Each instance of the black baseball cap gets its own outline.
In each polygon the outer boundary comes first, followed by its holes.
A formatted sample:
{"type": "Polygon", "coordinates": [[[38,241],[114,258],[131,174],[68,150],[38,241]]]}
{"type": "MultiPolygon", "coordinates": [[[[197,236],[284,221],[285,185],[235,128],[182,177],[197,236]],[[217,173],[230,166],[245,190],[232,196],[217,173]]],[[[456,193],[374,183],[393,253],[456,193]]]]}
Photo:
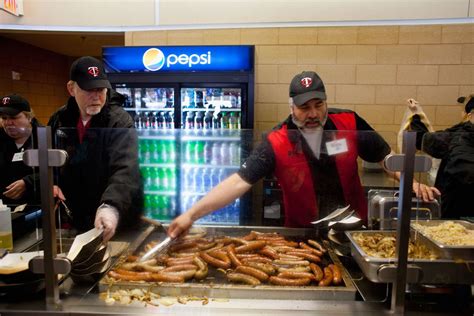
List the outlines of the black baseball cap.
{"type": "Polygon", "coordinates": [[[459,97],[457,100],[458,103],[465,104],[465,109],[464,109],[466,113],[470,113],[473,109],[474,111],[474,94],[472,94],[467,97],[459,97]]]}
{"type": "Polygon", "coordinates": [[[95,58],[90,56],[83,56],[73,62],[71,66],[70,73],[70,80],[76,81],[81,89],[86,90],[94,89],[99,88],[106,88],[111,89],[111,86],[102,63],[102,62],[95,58]]]}
{"type": "Polygon", "coordinates": [[[303,71],[302,73],[298,74],[292,79],[289,90],[289,96],[293,98],[294,104],[298,106],[302,105],[308,101],[312,99],[318,99],[325,100],[327,99],[325,91],[325,87],[321,79],[318,74],[312,71],[303,71]]]}
{"type": "Polygon", "coordinates": [[[13,95],[8,95],[1,98],[0,101],[0,114],[5,114],[11,116],[15,116],[24,111],[29,112],[31,111],[30,105],[28,101],[24,98],[19,95],[15,94],[11,94],[13,95]]]}

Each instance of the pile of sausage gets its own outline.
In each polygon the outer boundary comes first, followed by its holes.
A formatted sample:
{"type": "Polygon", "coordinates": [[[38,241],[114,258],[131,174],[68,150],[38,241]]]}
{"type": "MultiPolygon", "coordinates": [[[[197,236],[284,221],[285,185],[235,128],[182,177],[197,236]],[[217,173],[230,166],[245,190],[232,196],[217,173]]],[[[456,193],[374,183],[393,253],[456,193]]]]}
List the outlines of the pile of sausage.
{"type": "MultiPolygon", "coordinates": [[[[287,286],[298,286],[317,285],[321,286],[338,285],[342,283],[341,267],[331,263],[323,268],[321,258],[327,251],[319,243],[311,239],[306,242],[297,242],[288,240],[283,236],[277,233],[263,233],[253,231],[247,235],[239,238],[226,236],[208,239],[201,235],[187,236],[170,247],[167,254],[158,256],[146,262],[138,263],[135,257],[129,257],[127,261],[108,273],[108,276],[116,280],[156,282],[184,282],[191,279],[202,280],[208,276],[209,266],[216,268],[225,273],[228,280],[232,282],[248,284],[254,286],[264,283],[287,286]]],[[[155,244],[148,244],[146,250],[155,244]]]]}

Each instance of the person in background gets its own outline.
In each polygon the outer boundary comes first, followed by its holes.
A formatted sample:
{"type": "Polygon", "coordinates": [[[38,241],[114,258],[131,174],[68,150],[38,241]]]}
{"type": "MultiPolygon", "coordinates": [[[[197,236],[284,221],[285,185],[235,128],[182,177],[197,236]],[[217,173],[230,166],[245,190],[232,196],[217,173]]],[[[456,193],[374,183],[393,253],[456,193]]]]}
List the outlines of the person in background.
{"type": "MultiPolygon", "coordinates": [[[[434,129],[427,115],[423,110],[421,106],[415,99],[411,98],[407,100],[407,107],[405,111],[404,116],[401,123],[401,127],[398,134],[397,140],[397,144],[398,152],[402,152],[403,139],[403,135],[405,131],[415,131],[419,130],[421,125],[424,131],[434,132],[434,129]]],[[[434,186],[436,178],[440,163],[440,159],[432,158],[432,165],[430,169],[427,173],[427,182],[430,186],[434,186]]],[[[422,137],[417,135],[416,142],[416,148],[419,150],[421,146],[422,137]]]]}
{"type": "MultiPolygon", "coordinates": [[[[411,121],[410,129],[417,132],[417,143],[420,149],[435,158],[441,159],[441,161],[435,182],[435,187],[441,191],[441,209],[443,218],[449,218],[458,219],[461,217],[470,217],[474,216],[474,210],[472,206],[470,195],[474,192],[474,93],[466,97],[459,97],[457,102],[463,104],[463,110],[461,122],[451,127],[441,131],[431,132],[425,121],[418,115],[414,115],[411,121]]],[[[415,108],[420,105],[415,101],[408,105],[415,108]]]]}
{"type": "Polygon", "coordinates": [[[40,125],[36,118],[28,100],[17,94],[3,96],[0,100],[0,118],[1,123],[0,136],[0,182],[1,198],[5,204],[37,204],[40,202],[39,183],[39,178],[37,170],[24,164],[23,161],[23,154],[26,149],[36,148],[37,144],[36,131],[36,127],[40,125]]]}
{"type": "MultiPolygon", "coordinates": [[[[275,174],[282,190],[285,213],[285,227],[311,227],[310,222],[327,215],[338,207],[350,205],[364,221],[367,221],[367,201],[358,175],[357,158],[360,157],[366,161],[382,163],[386,155],[390,154],[391,148],[372,128],[368,123],[351,110],[328,109],[326,101],[327,97],[323,82],[316,72],[306,71],[296,75],[292,80],[289,89],[291,113],[288,118],[273,129],[242,165],[239,171],[220,183],[205,196],[170,224],[168,232],[171,238],[175,238],[189,229],[193,222],[201,217],[230,203],[250,189],[258,180],[267,175],[275,174]]],[[[415,181],[414,186],[417,194],[427,200],[432,199],[436,193],[432,189],[415,181]]],[[[400,177],[397,173],[392,176],[400,177]]]]}
{"type": "Polygon", "coordinates": [[[66,199],[66,203],[72,213],[72,226],[81,231],[89,229],[93,226],[104,229],[104,240],[109,240],[115,233],[118,226],[129,227],[136,223],[141,215],[143,194],[138,165],[137,145],[138,141],[132,118],[123,108],[124,97],[112,89],[101,61],[88,55],[73,61],[70,71],[70,80],[66,83],[70,97],[65,105],[52,114],[48,123],[52,129],[57,148],[65,149],[69,156],[67,163],[59,171],[58,185],[66,199]]]}

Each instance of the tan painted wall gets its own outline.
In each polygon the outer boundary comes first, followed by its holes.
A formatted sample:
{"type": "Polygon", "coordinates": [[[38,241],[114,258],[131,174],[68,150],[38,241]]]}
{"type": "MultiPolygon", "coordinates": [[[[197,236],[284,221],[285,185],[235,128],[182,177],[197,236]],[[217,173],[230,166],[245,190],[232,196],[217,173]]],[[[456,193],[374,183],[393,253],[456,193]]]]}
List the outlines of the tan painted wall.
{"type": "Polygon", "coordinates": [[[89,27],[110,27],[155,25],[155,0],[46,0],[23,0],[24,15],[20,17],[14,16],[0,9],[0,24],[12,24],[36,26],[57,26],[61,29],[76,26],[89,27]]]}
{"type": "Polygon", "coordinates": [[[2,37],[0,37],[0,73],[0,96],[13,93],[17,93],[28,99],[37,117],[41,123],[46,124],[51,114],[60,106],[65,103],[68,95],[66,88],[66,83],[68,79],[70,62],[66,56],[61,55],[26,44],[2,37]],[[21,73],[21,80],[12,80],[12,71],[21,73]]]}
{"type": "Polygon", "coordinates": [[[451,19],[472,17],[472,0],[412,0],[408,1],[390,0],[230,0],[68,0],[23,0],[24,16],[17,17],[0,10],[0,24],[23,25],[43,28],[50,26],[62,28],[75,27],[93,28],[98,27],[117,28],[135,26],[145,27],[181,25],[191,27],[197,27],[201,25],[261,23],[279,23],[296,22],[300,23],[358,21],[430,19],[451,19]]]}
{"type": "Polygon", "coordinates": [[[467,18],[469,11],[469,0],[412,0],[408,1],[388,0],[258,0],[159,0],[159,25],[189,25],[210,24],[294,22],[306,23],[320,21],[328,22],[355,21],[429,19],[452,18],[467,18]]]}
{"type": "Polygon", "coordinates": [[[474,92],[474,24],[464,25],[400,26],[293,28],[273,28],[126,32],[125,45],[231,45],[248,44],[256,46],[256,63],[255,126],[257,133],[267,131],[289,114],[288,101],[288,86],[293,75],[303,70],[314,70],[320,74],[327,87],[329,106],[354,109],[363,117],[394,146],[405,107],[405,99],[412,97],[418,99],[437,130],[445,128],[460,121],[462,107],[455,102],[458,96],[474,92]]]}

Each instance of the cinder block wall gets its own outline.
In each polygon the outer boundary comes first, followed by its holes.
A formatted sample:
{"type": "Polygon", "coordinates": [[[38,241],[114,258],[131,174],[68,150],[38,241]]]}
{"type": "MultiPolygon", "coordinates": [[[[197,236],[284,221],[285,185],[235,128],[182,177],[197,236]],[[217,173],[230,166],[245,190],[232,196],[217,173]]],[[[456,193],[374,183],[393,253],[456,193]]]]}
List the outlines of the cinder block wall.
{"type": "Polygon", "coordinates": [[[13,93],[17,93],[28,99],[39,121],[45,125],[53,112],[66,101],[68,94],[66,88],[66,83],[68,79],[69,64],[68,57],[27,44],[2,37],[0,37],[0,96],[13,93]],[[20,80],[12,80],[12,70],[21,74],[20,80]]]}
{"type": "Polygon", "coordinates": [[[229,29],[126,32],[125,44],[131,46],[146,45],[256,45],[256,75],[255,126],[257,134],[268,130],[288,115],[288,85],[294,74],[304,70],[313,70],[319,73],[326,83],[329,106],[355,110],[363,117],[394,146],[405,107],[405,99],[412,97],[420,102],[436,129],[443,129],[460,121],[462,107],[455,102],[458,96],[474,92],[474,24],[458,25],[394,26],[282,28],[229,29]]]}

